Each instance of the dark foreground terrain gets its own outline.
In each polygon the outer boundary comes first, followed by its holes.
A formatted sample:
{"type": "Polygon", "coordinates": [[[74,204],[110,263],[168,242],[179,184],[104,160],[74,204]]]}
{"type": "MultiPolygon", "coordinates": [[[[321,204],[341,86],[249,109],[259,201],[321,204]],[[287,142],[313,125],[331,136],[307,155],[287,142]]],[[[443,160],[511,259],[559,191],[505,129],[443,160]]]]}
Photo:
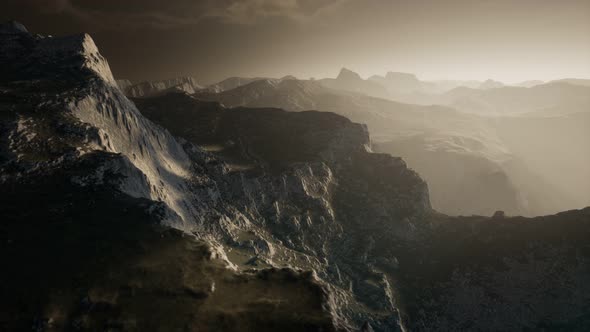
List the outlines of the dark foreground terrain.
{"type": "Polygon", "coordinates": [[[0,278],[0,330],[69,331],[352,331],[553,330],[586,331],[590,326],[590,242],[590,208],[537,218],[505,217],[448,217],[431,209],[426,183],[399,158],[372,152],[367,128],[336,114],[316,112],[291,113],[278,109],[226,108],[215,102],[204,102],[182,92],[129,101],[118,88],[106,62],[88,35],[54,38],[29,34],[22,26],[13,23],[0,27],[0,247],[4,268],[0,278]]]}

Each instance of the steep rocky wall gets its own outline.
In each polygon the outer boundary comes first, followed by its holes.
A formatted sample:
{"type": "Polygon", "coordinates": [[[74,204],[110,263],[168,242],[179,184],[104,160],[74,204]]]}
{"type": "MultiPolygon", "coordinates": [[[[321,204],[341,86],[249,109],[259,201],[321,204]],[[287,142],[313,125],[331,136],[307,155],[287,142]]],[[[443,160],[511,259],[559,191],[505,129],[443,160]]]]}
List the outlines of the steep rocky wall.
{"type": "Polygon", "coordinates": [[[228,186],[219,191],[223,198],[247,207],[239,210],[250,222],[255,234],[271,245],[272,251],[259,245],[260,261],[278,265],[283,259],[280,244],[306,254],[303,260],[289,260],[291,264],[315,269],[321,278],[330,282],[341,312],[353,322],[367,322],[372,329],[382,331],[405,328],[416,331],[469,330],[475,331],[568,328],[581,331],[587,326],[586,287],[579,282],[589,276],[587,235],[589,218],[587,210],[570,212],[545,218],[503,218],[501,213],[494,217],[451,218],[431,212],[426,188],[398,157],[367,152],[368,136],[364,127],[343,120],[334,115],[317,112],[288,113],[274,109],[225,108],[213,102],[204,102],[183,94],[173,94],[156,98],[135,100],[142,113],[170,130],[174,134],[185,138],[233,167],[226,173],[228,186]],[[312,216],[301,219],[302,211],[292,207],[307,209],[313,206],[300,203],[295,193],[313,182],[322,202],[326,202],[331,212],[313,207],[323,218],[333,215],[326,224],[312,216]],[[284,179],[285,186],[269,185],[278,174],[284,179]],[[243,201],[242,188],[247,188],[256,183],[247,193],[248,201],[243,201]],[[287,175],[303,166],[306,172],[287,175]],[[313,235],[320,232],[324,235],[316,241],[313,235]],[[239,177],[241,185],[236,187],[233,179],[239,177]],[[553,306],[553,299],[565,309],[553,306]]]}
{"type": "MultiPolygon", "coordinates": [[[[342,294],[337,303],[344,316],[359,327],[364,321],[377,330],[402,329],[388,277],[375,262],[391,268],[395,265],[395,250],[388,245],[392,241],[409,242],[428,226],[425,222],[431,210],[426,184],[398,158],[371,152],[368,133],[365,127],[332,113],[312,112],[291,113],[276,109],[227,109],[216,103],[202,102],[185,94],[176,93],[154,98],[134,99],[141,112],[149,118],[210,153],[226,165],[225,171],[217,177],[211,169],[206,172],[215,180],[221,199],[235,207],[246,221],[240,228],[250,230],[259,262],[273,265],[286,263],[315,270],[322,279],[329,281],[335,294],[342,294]],[[294,258],[284,254],[285,249],[299,253],[294,258]]],[[[243,245],[238,236],[232,237],[236,244],[243,245]]]]}
{"type": "MultiPolygon", "coordinates": [[[[139,114],[133,103],[129,101],[117,87],[106,61],[99,53],[91,37],[85,34],[79,36],[55,38],[51,37],[35,36],[22,31],[1,34],[4,45],[0,54],[3,70],[14,75],[19,75],[19,79],[33,79],[41,82],[59,80],[60,82],[54,89],[59,93],[58,97],[43,105],[50,112],[68,112],[84,124],[91,126],[87,130],[92,131],[91,137],[86,144],[86,151],[95,149],[121,154],[128,159],[130,163],[144,174],[145,180],[138,183],[128,183],[122,188],[135,188],[129,194],[165,202],[177,215],[168,221],[177,227],[189,230],[197,226],[201,216],[193,197],[186,190],[191,180],[191,162],[180,144],[165,130],[154,125],[139,114]]],[[[130,176],[127,181],[136,181],[130,176]]],[[[72,126],[78,125],[70,121],[72,126]]]]}
{"type": "Polygon", "coordinates": [[[192,328],[214,330],[296,330],[330,331],[344,328],[348,318],[342,318],[328,286],[313,273],[286,267],[261,266],[258,270],[238,271],[215,241],[221,238],[216,232],[234,230],[241,237],[240,220],[233,219],[240,212],[226,202],[221,202],[214,182],[204,173],[207,155],[187,144],[192,160],[180,144],[165,130],[143,117],[118,89],[87,36],[46,41],[47,37],[30,35],[18,26],[1,26],[0,31],[0,68],[9,75],[0,77],[0,189],[2,201],[0,231],[1,257],[11,268],[1,279],[3,298],[0,304],[0,329],[71,330],[121,329],[131,330],[192,328]],[[167,222],[185,232],[173,232],[153,223],[167,222]],[[193,230],[206,242],[194,242],[193,230]],[[223,208],[225,215],[216,211],[216,204],[223,208]]]}
{"type": "Polygon", "coordinates": [[[197,82],[193,77],[180,77],[171,79],[158,81],[146,81],[135,84],[126,84],[121,89],[128,96],[137,98],[140,97],[147,97],[161,94],[173,91],[181,91],[192,94],[203,88],[197,82]]]}

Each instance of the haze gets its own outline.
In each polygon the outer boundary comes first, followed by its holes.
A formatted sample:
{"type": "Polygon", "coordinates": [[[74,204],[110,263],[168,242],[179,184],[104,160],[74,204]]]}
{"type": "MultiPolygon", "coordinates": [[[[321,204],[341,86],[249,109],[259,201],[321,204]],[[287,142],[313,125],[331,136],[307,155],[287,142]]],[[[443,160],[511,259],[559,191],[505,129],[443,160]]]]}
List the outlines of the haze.
{"type": "Polygon", "coordinates": [[[229,76],[255,76],[278,77],[289,74],[301,78],[318,77],[335,77],[342,66],[353,69],[364,77],[389,71],[412,72],[422,79],[494,79],[509,83],[527,80],[549,80],[568,77],[590,78],[590,2],[583,0],[550,1],[542,0],[505,1],[413,1],[357,0],[288,0],[200,1],[178,0],[169,1],[143,0],[122,1],[62,0],[10,0],[0,5],[2,20],[14,19],[26,23],[30,31],[60,35],[85,31],[92,34],[103,54],[108,58],[115,75],[133,80],[159,79],[191,74],[203,83],[211,83],[229,76]]]}

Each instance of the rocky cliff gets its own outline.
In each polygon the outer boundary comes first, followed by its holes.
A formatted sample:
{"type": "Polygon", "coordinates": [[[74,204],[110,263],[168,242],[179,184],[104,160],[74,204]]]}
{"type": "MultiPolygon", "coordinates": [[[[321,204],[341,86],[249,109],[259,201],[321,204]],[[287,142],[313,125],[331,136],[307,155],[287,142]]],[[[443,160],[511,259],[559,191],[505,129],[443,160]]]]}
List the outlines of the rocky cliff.
{"type": "Polygon", "coordinates": [[[117,80],[122,91],[127,95],[131,97],[146,97],[176,91],[182,91],[188,93],[195,93],[202,88],[193,77],[180,77],[171,79],[155,81],[145,81],[133,84],[127,80],[117,80]]]}
{"type": "MultiPolygon", "coordinates": [[[[197,103],[197,107],[210,111],[182,113],[185,101],[192,109],[194,100],[181,94],[171,101],[173,117],[162,117],[162,107],[148,114],[169,119],[168,125],[178,139],[140,114],[115,83],[106,64],[88,35],[54,38],[32,35],[23,30],[5,27],[2,34],[1,67],[10,74],[2,79],[2,180],[5,221],[3,229],[9,256],[22,250],[30,255],[11,258],[14,267],[4,280],[13,290],[2,310],[10,314],[1,323],[12,328],[33,322],[44,328],[70,328],[74,325],[89,329],[106,324],[141,327],[147,324],[168,324],[164,319],[147,319],[136,299],[127,299],[127,290],[167,304],[164,310],[179,314],[179,302],[208,311],[189,317],[167,318],[195,328],[201,316],[221,315],[223,320],[217,328],[227,328],[272,313],[276,304],[284,301],[310,309],[309,315],[288,305],[279,307],[301,318],[294,326],[310,329],[352,329],[367,324],[381,330],[402,329],[386,275],[365,264],[375,243],[412,237],[411,231],[430,210],[426,184],[399,159],[370,152],[367,128],[330,113],[289,113],[279,110],[226,110],[217,104],[197,103]],[[135,262],[111,279],[109,272],[117,266],[110,255],[96,250],[100,243],[111,243],[114,251],[121,249],[123,260],[143,261],[150,266],[161,266],[159,242],[150,245],[147,239],[161,232],[152,222],[167,224],[188,234],[185,240],[176,233],[171,234],[172,254],[187,258],[194,254],[178,251],[200,239],[220,266],[233,272],[212,269],[208,260],[197,268],[208,270],[209,283],[190,286],[200,278],[176,259],[155,275],[135,274],[147,268],[135,262]],[[65,257],[56,263],[58,268],[40,274],[48,279],[44,286],[27,295],[36,305],[11,309],[11,300],[25,295],[27,281],[34,282],[35,275],[24,265],[39,245],[48,247],[39,256],[48,263],[54,255],[65,257]],[[72,242],[38,241],[26,237],[31,229],[57,236],[73,237],[72,242]],[[250,311],[242,312],[239,305],[210,293],[230,294],[230,289],[244,293],[244,304],[250,311]],[[252,279],[271,289],[249,300],[246,294],[257,289],[233,284],[252,279]],[[109,237],[109,230],[126,234],[137,227],[130,254],[125,250],[129,237],[109,237]],[[53,198],[25,214],[27,199],[43,200],[47,195],[53,198]],[[392,174],[392,181],[367,180],[368,173],[392,174]],[[58,281],[77,279],[75,290],[58,281]],[[102,262],[96,271],[85,263],[98,259],[102,262]],[[167,268],[185,271],[174,277],[165,274],[167,268]],[[303,289],[289,287],[281,278],[289,278],[303,289]],[[55,298],[49,293],[53,288],[68,299],[55,298]],[[76,234],[97,239],[80,243],[76,234]],[[75,258],[62,250],[78,247],[75,258]],[[375,236],[370,230],[377,228],[388,230],[375,236]],[[106,277],[91,277],[93,273],[108,273],[106,277]],[[237,281],[225,283],[227,273],[237,281]],[[364,209],[357,209],[357,202],[366,202],[364,209]],[[107,312],[93,310],[95,303],[107,312]],[[172,296],[172,304],[162,300],[172,296]]],[[[288,325],[290,320],[251,322],[263,328],[288,325]]]]}
{"type": "Polygon", "coordinates": [[[54,38],[29,34],[22,26],[13,24],[0,27],[0,76],[0,247],[0,256],[7,268],[0,278],[0,328],[6,330],[112,330],[301,331],[512,330],[524,328],[563,328],[583,330],[588,327],[588,288],[582,281],[588,278],[588,210],[574,211],[539,219],[511,218],[451,218],[432,211],[426,183],[399,158],[372,152],[367,128],[334,113],[310,112],[293,113],[271,108],[229,108],[179,92],[131,101],[124,96],[88,35],[54,38]]]}
{"type": "MultiPolygon", "coordinates": [[[[584,240],[589,234],[590,215],[588,209],[539,218],[505,217],[503,213],[496,213],[493,218],[477,217],[450,218],[430,211],[425,194],[411,172],[399,172],[385,166],[396,160],[386,155],[366,154],[361,150],[362,169],[346,167],[348,163],[339,158],[336,164],[322,157],[331,174],[331,199],[327,199],[335,217],[336,227],[311,228],[313,234],[338,234],[336,243],[330,245],[330,236],[323,235],[329,264],[337,267],[337,279],[333,281],[329,270],[325,279],[339,285],[341,280],[349,280],[356,298],[372,310],[387,311],[390,302],[399,311],[404,329],[415,331],[466,330],[489,331],[493,330],[550,329],[583,330],[588,324],[585,304],[588,299],[588,288],[580,282],[589,275],[589,246],[584,240]],[[562,304],[553,307],[552,300],[562,304]]],[[[280,173],[291,161],[316,160],[315,148],[323,149],[327,137],[314,142],[311,151],[306,142],[309,131],[302,131],[301,123],[306,117],[313,121],[314,132],[319,131],[318,124],[336,128],[343,121],[333,115],[315,112],[285,113],[275,109],[226,109],[214,102],[202,102],[188,95],[174,94],[157,98],[135,100],[142,113],[154,121],[170,129],[173,134],[185,137],[196,145],[205,147],[221,158],[234,165],[234,170],[245,169],[254,174],[261,174],[263,168],[280,173]]],[[[318,245],[305,240],[308,227],[299,222],[288,231],[287,243],[308,252],[318,245]],[[305,234],[301,240],[293,241],[293,234],[305,234]]],[[[354,146],[366,145],[368,141],[358,130],[347,133],[354,146]]],[[[373,330],[389,330],[393,326],[374,321],[368,321],[373,330]]],[[[355,153],[346,152],[357,165],[355,153]]],[[[494,189],[492,180],[483,190],[494,189]]],[[[309,265],[321,272],[321,265],[309,265]]],[[[280,226],[272,232],[282,233],[280,226]]]]}
{"type": "Polygon", "coordinates": [[[268,268],[263,271],[237,271],[214,238],[203,235],[203,223],[216,224],[223,215],[203,210],[216,195],[210,187],[192,192],[189,188],[208,179],[194,170],[196,165],[176,140],[165,130],[144,118],[115,85],[106,62],[98,53],[91,38],[86,35],[58,38],[31,35],[16,24],[1,28],[0,67],[3,73],[0,84],[1,133],[0,137],[1,237],[1,256],[8,266],[2,277],[1,330],[150,330],[154,329],[241,330],[334,330],[338,324],[327,288],[315,275],[288,268],[268,268]],[[263,312],[275,318],[260,320],[263,312]],[[199,239],[190,232],[200,232],[199,239]],[[170,225],[183,231],[172,231],[170,225]]]}
{"type": "MultiPolygon", "coordinates": [[[[366,322],[378,330],[395,330],[401,327],[388,277],[375,262],[391,268],[395,266],[395,256],[387,245],[390,241],[411,242],[426,227],[424,223],[431,211],[426,184],[398,158],[369,152],[370,144],[366,128],[334,114],[317,112],[291,113],[276,109],[226,109],[217,103],[203,102],[184,94],[171,94],[163,97],[134,100],[144,115],[201,148],[209,151],[225,163],[226,169],[217,184],[222,200],[239,208],[241,214],[248,222],[244,227],[256,235],[253,243],[265,243],[255,250],[255,262],[273,265],[286,263],[315,270],[322,279],[331,283],[333,291],[341,296],[338,301],[343,317],[351,317],[352,325],[366,322]]],[[[240,258],[234,263],[244,262],[245,258],[240,258]]]]}

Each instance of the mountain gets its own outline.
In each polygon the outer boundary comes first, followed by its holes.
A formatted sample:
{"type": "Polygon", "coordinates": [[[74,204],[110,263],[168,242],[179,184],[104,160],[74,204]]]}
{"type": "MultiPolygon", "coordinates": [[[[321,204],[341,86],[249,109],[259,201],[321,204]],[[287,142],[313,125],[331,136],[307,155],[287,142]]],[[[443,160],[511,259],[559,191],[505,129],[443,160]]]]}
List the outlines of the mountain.
{"type": "MultiPolygon", "coordinates": [[[[369,80],[378,83],[387,89],[388,95],[364,93],[364,94],[380,97],[405,103],[421,105],[445,105],[464,112],[487,115],[509,115],[535,113],[541,116],[551,116],[585,112],[590,109],[588,99],[587,80],[581,79],[567,79],[551,81],[546,83],[541,81],[527,81],[511,86],[489,79],[484,82],[472,81],[421,81],[413,74],[389,72],[386,76],[372,76],[369,80]]],[[[333,87],[339,89],[349,91],[340,87],[333,87]]]]}
{"type": "Polygon", "coordinates": [[[207,86],[203,91],[217,93],[226,91],[231,90],[244,85],[257,81],[266,80],[279,82],[285,80],[297,80],[294,76],[288,75],[278,79],[261,77],[250,78],[242,77],[231,77],[223,80],[217,83],[207,86]]]}
{"type": "Polygon", "coordinates": [[[490,89],[492,89],[504,87],[504,85],[502,82],[491,80],[493,79],[488,79],[479,85],[479,89],[485,90],[490,89]]]}
{"type": "MultiPolygon", "coordinates": [[[[314,112],[290,113],[280,110],[265,109],[233,111],[214,103],[199,103],[184,94],[172,94],[144,101],[156,109],[141,111],[168,126],[168,131],[144,117],[121,91],[89,35],[49,38],[7,28],[1,35],[0,67],[6,75],[1,78],[2,140],[1,148],[2,244],[1,258],[12,267],[2,275],[1,325],[9,330],[35,329],[152,329],[173,330],[181,328],[216,330],[357,330],[363,325],[382,332],[403,329],[388,277],[366,263],[375,243],[384,244],[395,238],[413,238],[413,229],[431,212],[426,184],[398,158],[370,152],[367,128],[335,114],[314,112]]],[[[395,264],[390,247],[379,254],[382,267],[395,264]]]]}
{"type": "Polygon", "coordinates": [[[116,79],[117,86],[118,86],[120,90],[125,91],[127,91],[133,84],[130,80],[124,79],[116,79]]]}
{"type": "Polygon", "coordinates": [[[590,79],[582,79],[568,78],[566,79],[562,79],[553,81],[551,82],[562,83],[566,83],[570,84],[575,85],[590,87],[590,79]]]}
{"type": "Polygon", "coordinates": [[[125,94],[131,97],[144,97],[156,95],[172,91],[183,91],[189,93],[194,93],[202,88],[193,77],[179,77],[178,78],[156,81],[146,81],[134,84],[127,80],[117,80],[119,87],[123,90],[125,94]]]}
{"type": "Polygon", "coordinates": [[[436,85],[432,83],[420,81],[415,75],[406,73],[389,72],[384,76],[374,75],[368,79],[377,82],[386,88],[391,95],[394,96],[413,93],[433,93],[436,89],[436,85]]]}
{"type": "Polygon", "coordinates": [[[551,82],[546,84],[537,85],[529,88],[509,86],[484,90],[465,88],[457,88],[446,93],[439,98],[431,101],[438,104],[447,105],[465,112],[492,115],[510,115],[540,112],[544,114],[560,115],[590,111],[590,91],[588,87],[559,82],[551,82]]]}
{"type": "Polygon", "coordinates": [[[586,117],[566,116],[561,118],[529,120],[531,125],[526,125],[528,117],[490,118],[459,112],[444,106],[422,106],[405,104],[337,90],[326,89],[316,81],[292,81],[283,82],[259,81],[218,94],[202,93],[194,95],[199,99],[216,100],[227,106],[276,107],[291,111],[314,110],[333,112],[347,117],[357,122],[367,124],[376,150],[399,155],[430,184],[430,194],[434,207],[440,211],[451,214],[477,214],[488,215],[499,208],[510,214],[540,215],[588,205],[589,172],[582,168],[572,171],[562,160],[575,160],[584,165],[590,139],[585,128],[588,124],[586,117]],[[555,119],[556,123],[554,137],[543,133],[555,119]],[[526,145],[551,147],[551,150],[525,149],[526,145]],[[488,189],[483,194],[480,188],[483,183],[489,183],[488,189]],[[482,198],[479,203],[473,202],[478,197],[482,198]],[[464,205],[463,200],[472,202],[464,205]]]}
{"type": "MultiPolygon", "coordinates": [[[[326,286],[313,274],[285,268],[238,272],[227,259],[224,251],[211,236],[196,238],[191,231],[203,234],[205,228],[214,228],[226,220],[211,207],[217,196],[208,176],[196,169],[197,165],[181,144],[164,129],[143,117],[116,85],[108,65],[88,35],[55,38],[29,34],[21,26],[7,25],[0,28],[0,69],[5,75],[0,78],[1,142],[0,148],[1,226],[1,258],[10,268],[2,274],[1,327],[6,330],[87,330],[110,329],[136,330],[196,328],[214,330],[240,328],[272,330],[277,327],[294,330],[309,329],[334,330],[336,322],[331,312],[326,286]],[[286,305],[273,309],[274,298],[289,299],[286,305]],[[269,315],[267,320],[260,322],[261,311],[269,315]]],[[[254,248],[256,242],[240,241],[244,247],[254,248]]]]}
{"type": "Polygon", "coordinates": [[[586,330],[589,325],[588,300],[590,209],[576,210],[540,218],[505,217],[500,211],[492,217],[451,218],[431,210],[427,184],[398,157],[372,152],[367,127],[330,112],[294,112],[265,108],[227,108],[218,103],[202,101],[181,91],[134,99],[135,104],[125,97],[90,36],[48,37],[30,34],[19,24],[0,25],[0,212],[0,258],[7,265],[0,277],[0,325],[3,330],[104,330],[311,331],[500,330],[543,329],[586,330]]]}
{"type": "Polygon", "coordinates": [[[385,76],[375,75],[370,77],[369,79],[379,83],[385,87],[391,95],[390,98],[400,101],[417,99],[422,95],[437,94],[443,93],[458,87],[480,88],[483,83],[478,81],[444,80],[426,81],[418,79],[413,73],[389,72],[385,76]]]}
{"type": "MultiPolygon", "coordinates": [[[[491,326],[499,330],[511,330],[537,327],[579,329],[589,324],[583,304],[590,294],[585,285],[578,282],[588,271],[586,257],[569,261],[564,257],[574,257],[577,250],[586,250],[590,210],[573,211],[552,216],[529,219],[520,217],[509,218],[498,212],[492,218],[478,217],[451,218],[431,213],[409,218],[405,226],[390,221],[399,220],[401,211],[423,211],[427,205],[410,205],[397,201],[408,195],[426,195],[417,181],[406,188],[406,181],[414,177],[402,170],[400,178],[391,168],[386,170],[368,160],[358,163],[356,152],[342,151],[353,162],[355,171],[340,163],[335,165],[328,161],[336,152],[313,154],[325,140],[301,127],[301,121],[309,117],[307,125],[324,129],[341,125],[342,118],[330,113],[306,112],[285,113],[277,109],[225,108],[214,102],[205,102],[184,94],[170,94],[162,97],[135,100],[143,114],[193,143],[206,148],[230,163],[233,171],[248,170],[248,178],[260,173],[260,167],[279,172],[287,167],[289,163],[318,158],[328,165],[334,182],[330,190],[335,221],[343,228],[343,236],[336,235],[338,244],[330,244],[338,254],[338,279],[348,275],[360,265],[367,264],[375,274],[366,276],[367,284],[352,283],[355,295],[361,299],[370,296],[371,300],[363,303],[370,311],[385,310],[374,285],[386,286],[399,309],[404,328],[410,330],[451,330],[457,328],[458,317],[469,317],[461,323],[470,330],[484,330],[491,326]],[[556,299],[571,309],[551,305],[556,299]],[[556,270],[548,269],[539,270],[538,266],[556,266],[556,270]],[[553,289],[557,284],[560,289],[548,294],[545,290],[553,289]],[[528,312],[524,319],[514,312],[528,312]],[[488,313],[489,307],[497,309],[494,313],[488,313]],[[401,210],[391,210],[402,206],[408,206],[401,210]],[[372,179],[368,184],[360,179],[372,179]]],[[[369,326],[375,330],[390,330],[392,325],[382,325],[372,321],[369,326]]],[[[372,154],[374,158],[391,160],[395,166],[403,161],[383,155],[372,154]]],[[[356,136],[338,134],[337,147],[345,146],[341,140],[356,136]]],[[[501,179],[492,177],[485,185],[486,190],[501,179]]],[[[302,230],[296,228],[287,232],[291,238],[302,230]]],[[[254,190],[261,193],[272,194],[273,190],[254,190]]],[[[316,229],[309,234],[329,234],[316,229]]],[[[363,146],[371,144],[365,136],[363,146]]],[[[325,173],[313,170],[315,176],[325,173]]],[[[314,182],[308,180],[306,188],[314,182]]]]}
{"type": "MultiPolygon", "coordinates": [[[[404,136],[384,142],[375,142],[374,150],[389,153],[394,152],[399,155],[428,182],[433,206],[438,208],[442,211],[456,215],[470,215],[474,214],[491,215],[499,209],[510,215],[517,215],[526,214],[532,211],[538,213],[540,206],[530,206],[524,199],[524,191],[515,184],[511,174],[505,168],[503,163],[497,161],[491,156],[486,156],[485,152],[493,151],[491,146],[487,146],[486,140],[479,140],[474,137],[438,133],[436,134],[420,134],[404,136]]],[[[505,152],[504,158],[511,160],[511,156],[505,152]]]]}
{"type": "Polygon", "coordinates": [[[270,79],[268,78],[260,78],[262,77],[254,78],[232,77],[211,85],[207,87],[207,91],[214,92],[221,92],[233,89],[246,84],[259,80],[270,79]]]}
{"type": "Polygon", "coordinates": [[[371,80],[365,80],[360,77],[360,75],[346,68],[342,68],[336,79],[328,78],[317,80],[323,86],[332,89],[358,93],[376,97],[386,98],[390,95],[385,88],[380,84],[371,80]]]}
{"type": "Polygon", "coordinates": [[[529,88],[533,87],[537,85],[545,84],[545,82],[540,80],[527,80],[529,81],[525,81],[515,84],[514,86],[529,88]]]}

